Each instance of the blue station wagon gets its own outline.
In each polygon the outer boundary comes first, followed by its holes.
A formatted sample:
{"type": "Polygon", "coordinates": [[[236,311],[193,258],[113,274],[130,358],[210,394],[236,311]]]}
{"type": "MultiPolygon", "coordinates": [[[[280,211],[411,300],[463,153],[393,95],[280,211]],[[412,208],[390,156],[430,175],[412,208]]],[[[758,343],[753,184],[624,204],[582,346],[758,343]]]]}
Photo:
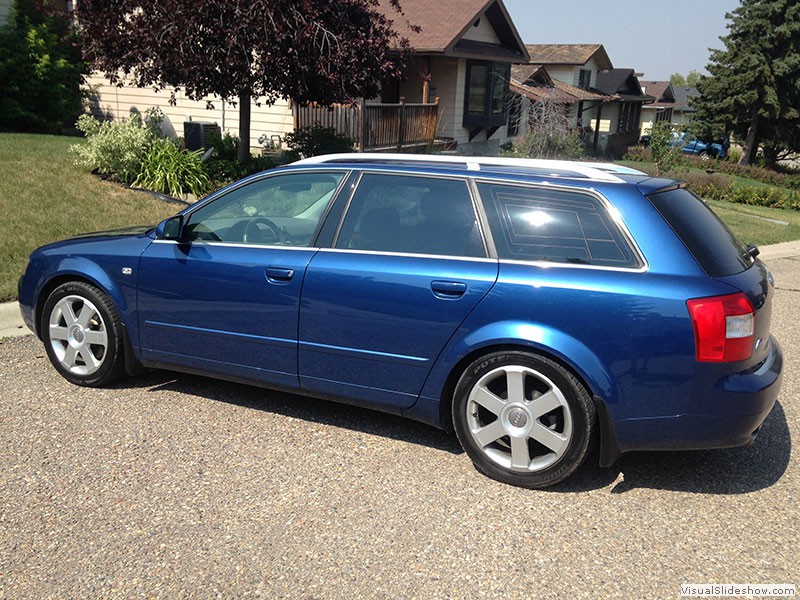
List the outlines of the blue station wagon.
{"type": "Polygon", "coordinates": [[[169,369],[253,384],[386,411],[453,431],[478,470],[505,483],[532,488],[555,484],[573,473],[597,442],[600,466],[609,466],[627,451],[724,448],[751,444],[778,397],[783,355],[769,331],[774,282],[755,248],[739,241],[707,206],[677,181],[653,178],[633,170],[609,164],[476,157],[352,154],[311,158],[235,182],[154,227],[93,234],[47,245],[34,251],[19,284],[19,301],[26,324],[40,337],[57,372],[76,385],[100,386],[145,368],[169,369]]]}

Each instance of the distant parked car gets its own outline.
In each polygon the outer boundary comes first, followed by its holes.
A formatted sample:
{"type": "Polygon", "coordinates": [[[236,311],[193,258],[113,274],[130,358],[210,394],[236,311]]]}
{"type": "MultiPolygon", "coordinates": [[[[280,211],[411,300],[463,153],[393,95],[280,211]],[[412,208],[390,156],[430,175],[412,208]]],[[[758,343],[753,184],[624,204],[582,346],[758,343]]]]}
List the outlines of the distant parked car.
{"type": "Polygon", "coordinates": [[[708,159],[712,158],[723,159],[727,158],[728,152],[730,145],[729,139],[725,137],[713,142],[707,142],[702,140],[687,132],[681,132],[670,143],[670,147],[679,147],[683,153],[697,156],[703,159],[708,159]]]}
{"type": "MultiPolygon", "coordinates": [[[[574,473],[597,440],[600,465],[610,466],[621,453],[634,450],[679,450],[750,445],[774,405],[781,385],[782,351],[769,333],[774,284],[756,249],[739,241],[704,203],[679,181],[655,178],[619,165],[475,157],[352,154],[316,157],[239,181],[151,228],[102,233],[54,243],[34,251],[19,283],[19,301],[26,324],[39,336],[56,371],[77,385],[101,386],[146,367],[183,371],[300,393],[386,411],[454,431],[476,468],[494,478],[518,486],[545,487],[574,473]]],[[[313,453],[315,440],[305,439],[299,452],[313,453]]]]}

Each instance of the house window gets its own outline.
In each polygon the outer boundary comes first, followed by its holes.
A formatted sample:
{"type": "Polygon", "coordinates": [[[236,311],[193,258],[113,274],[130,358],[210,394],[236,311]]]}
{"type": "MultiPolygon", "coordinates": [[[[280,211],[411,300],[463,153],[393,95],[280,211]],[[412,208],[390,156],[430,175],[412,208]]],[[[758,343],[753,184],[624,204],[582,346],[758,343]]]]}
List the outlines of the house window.
{"type": "Polygon", "coordinates": [[[506,63],[498,63],[483,61],[468,61],[467,66],[467,72],[465,98],[465,108],[463,125],[467,127],[494,127],[503,125],[506,121],[506,108],[510,75],[510,66],[506,63]]]}
{"type": "Polygon", "coordinates": [[[579,74],[579,87],[588,90],[591,86],[591,70],[585,69],[580,69],[579,74]]]}
{"type": "Polygon", "coordinates": [[[620,133],[630,131],[638,128],[641,114],[641,103],[633,102],[623,102],[620,114],[620,119],[618,123],[617,131],[620,133]]]}

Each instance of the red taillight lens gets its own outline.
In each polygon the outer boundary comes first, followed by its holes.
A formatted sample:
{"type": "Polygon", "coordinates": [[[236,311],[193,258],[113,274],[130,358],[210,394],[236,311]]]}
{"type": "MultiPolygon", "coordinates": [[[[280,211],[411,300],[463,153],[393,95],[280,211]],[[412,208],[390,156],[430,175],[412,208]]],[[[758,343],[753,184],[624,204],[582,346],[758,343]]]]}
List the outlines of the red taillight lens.
{"type": "Polygon", "coordinates": [[[703,362],[733,362],[747,359],[752,356],[754,342],[755,312],[747,297],[742,293],[729,295],[694,299],[686,301],[692,320],[695,334],[696,360],[703,362]]]}

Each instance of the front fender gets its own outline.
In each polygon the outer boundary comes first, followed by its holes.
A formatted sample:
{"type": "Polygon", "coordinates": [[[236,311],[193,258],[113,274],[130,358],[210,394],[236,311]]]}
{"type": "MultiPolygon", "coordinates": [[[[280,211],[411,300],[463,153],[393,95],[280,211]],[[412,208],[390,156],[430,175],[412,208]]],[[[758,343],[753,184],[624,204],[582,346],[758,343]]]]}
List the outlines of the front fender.
{"type": "Polygon", "coordinates": [[[102,265],[89,258],[69,256],[53,263],[53,267],[41,276],[36,287],[36,334],[41,337],[42,310],[49,294],[60,284],[72,280],[83,280],[95,286],[108,295],[120,314],[123,324],[129,330],[129,335],[133,335],[130,326],[135,324],[134,314],[136,286],[130,259],[124,259],[120,257],[112,257],[108,264],[102,265]],[[131,275],[123,274],[123,268],[131,268],[131,275]]]}

